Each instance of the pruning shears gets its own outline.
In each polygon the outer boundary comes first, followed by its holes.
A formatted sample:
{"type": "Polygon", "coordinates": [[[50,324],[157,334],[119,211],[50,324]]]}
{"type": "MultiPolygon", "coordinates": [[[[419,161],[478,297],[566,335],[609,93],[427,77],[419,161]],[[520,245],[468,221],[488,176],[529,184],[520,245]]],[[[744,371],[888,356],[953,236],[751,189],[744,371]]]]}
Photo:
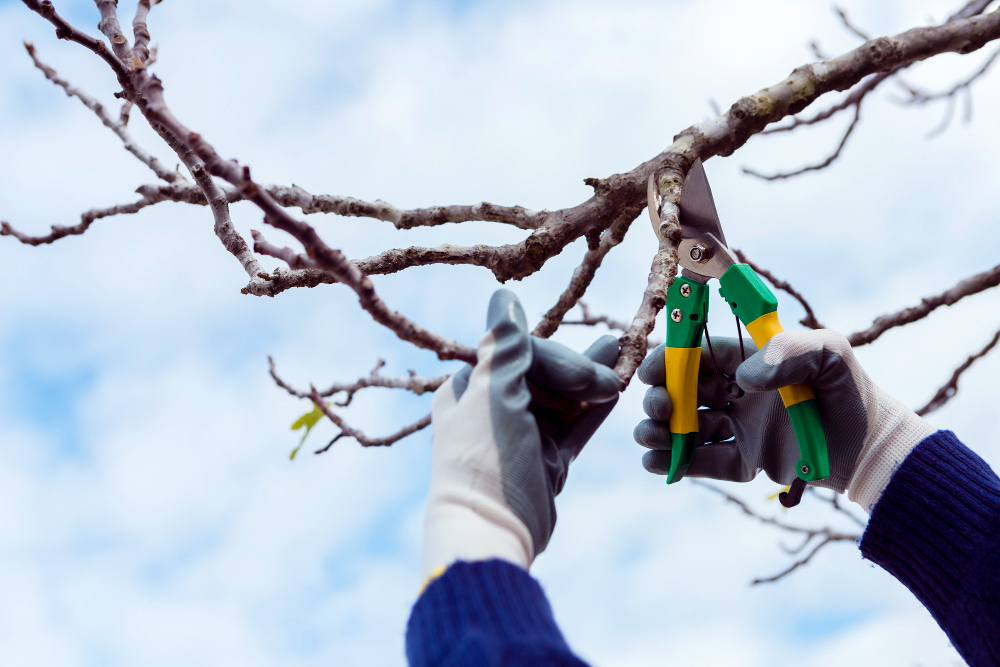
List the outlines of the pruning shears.
{"type": "MultiPolygon", "coordinates": [[[[679,203],[679,219],[682,229],[682,239],[679,245],[679,260],[682,270],[667,291],[666,389],[673,405],[669,425],[671,436],[671,459],[667,483],[679,482],[690,465],[698,440],[698,408],[697,393],[702,337],[707,325],[710,279],[719,279],[719,292],[760,349],[783,329],[777,316],[777,301],[773,293],[748,264],[740,263],[727,246],[704,168],[700,159],[695,161],[684,182],[679,203]]],[[[808,482],[824,479],[830,475],[827,445],[813,388],[809,382],[782,387],[779,392],[790,418],[801,455],[795,466],[797,476],[787,492],[779,494],[780,503],[787,508],[797,505],[808,482]]],[[[660,196],[656,174],[651,174],[648,183],[648,209],[654,229],[658,234],[660,196]]],[[[726,390],[735,398],[743,392],[730,377],[726,390]]]]}

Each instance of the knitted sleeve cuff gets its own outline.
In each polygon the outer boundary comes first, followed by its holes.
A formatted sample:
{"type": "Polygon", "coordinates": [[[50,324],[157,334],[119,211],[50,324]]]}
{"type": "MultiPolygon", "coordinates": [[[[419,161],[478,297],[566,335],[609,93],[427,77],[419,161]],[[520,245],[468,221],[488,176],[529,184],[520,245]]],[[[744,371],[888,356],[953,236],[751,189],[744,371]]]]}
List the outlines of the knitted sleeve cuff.
{"type": "Polygon", "coordinates": [[[503,560],[493,560],[453,563],[444,573],[429,584],[414,606],[406,630],[406,653],[410,665],[419,666],[472,664],[489,665],[507,665],[534,664],[585,667],[584,663],[573,655],[556,625],[551,608],[540,585],[522,568],[503,560]]]}
{"type": "Polygon", "coordinates": [[[878,564],[911,590],[928,609],[966,661],[973,665],[1000,665],[1000,493],[1000,479],[985,462],[948,431],[939,431],[920,442],[898,468],[872,512],[871,519],[860,544],[864,557],[878,564]]]}

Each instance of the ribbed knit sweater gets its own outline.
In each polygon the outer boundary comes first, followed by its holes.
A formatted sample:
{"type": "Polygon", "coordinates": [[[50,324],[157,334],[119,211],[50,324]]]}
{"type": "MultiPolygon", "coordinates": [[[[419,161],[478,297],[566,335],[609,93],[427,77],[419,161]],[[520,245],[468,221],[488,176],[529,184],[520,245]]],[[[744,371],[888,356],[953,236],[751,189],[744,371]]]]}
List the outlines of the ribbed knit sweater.
{"type": "MultiPolygon", "coordinates": [[[[974,667],[1000,665],[1000,480],[987,464],[948,431],[940,431],[923,440],[900,465],[874,508],[860,547],[863,555],[897,578],[924,604],[964,659],[974,667]]],[[[522,568],[501,560],[456,563],[428,586],[413,608],[406,633],[406,656],[413,667],[504,666],[581,666],[586,664],[572,653],[554,621],[552,610],[539,584],[522,568]]]]}

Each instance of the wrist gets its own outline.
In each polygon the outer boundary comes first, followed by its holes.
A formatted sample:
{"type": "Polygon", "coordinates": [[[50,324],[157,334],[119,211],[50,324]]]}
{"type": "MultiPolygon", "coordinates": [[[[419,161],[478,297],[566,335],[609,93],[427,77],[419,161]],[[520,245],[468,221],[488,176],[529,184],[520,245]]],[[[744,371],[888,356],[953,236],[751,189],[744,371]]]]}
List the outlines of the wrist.
{"type": "Polygon", "coordinates": [[[422,575],[425,579],[458,561],[476,561],[499,559],[513,563],[527,570],[534,558],[533,542],[527,526],[505,505],[473,491],[454,492],[443,494],[432,494],[429,499],[425,520],[422,560],[422,575]]]}
{"type": "Polygon", "coordinates": [[[891,404],[879,406],[889,408],[899,416],[882,421],[883,428],[870,439],[870,444],[862,451],[848,485],[848,498],[870,514],[880,498],[895,472],[910,453],[917,445],[936,430],[933,426],[897,401],[886,395],[891,404]]]}

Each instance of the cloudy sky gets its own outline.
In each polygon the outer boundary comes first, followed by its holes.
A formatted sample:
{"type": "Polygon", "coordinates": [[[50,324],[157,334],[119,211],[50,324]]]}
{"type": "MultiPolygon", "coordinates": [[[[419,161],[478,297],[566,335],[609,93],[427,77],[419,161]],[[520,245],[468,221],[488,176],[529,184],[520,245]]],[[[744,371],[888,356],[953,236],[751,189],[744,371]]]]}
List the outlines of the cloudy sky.
{"type": "MultiPolygon", "coordinates": [[[[307,407],[276,389],[266,374],[266,354],[297,386],[356,378],[383,357],[387,372],[438,374],[456,368],[395,340],[360,311],[351,292],[333,285],[262,299],[239,294],[246,274],[216,240],[207,210],[163,203],[140,214],[98,221],[87,234],[35,249],[0,238],[0,554],[0,663],[12,665],[401,665],[404,626],[419,585],[421,522],[429,468],[429,432],[375,452],[342,440],[326,455],[287,459],[298,438],[288,426],[307,407]]],[[[810,39],[834,55],[857,45],[824,1],[600,2],[589,0],[383,0],[260,2],[171,0],[153,10],[150,25],[168,100],[178,116],[227,155],[253,166],[257,180],[411,206],[487,201],[550,209],[576,204],[590,194],[582,179],[627,170],[669,145],[673,134],[773,82],[812,58],[810,39]]],[[[759,526],[706,490],[685,483],[669,488],[642,470],[630,431],[641,416],[641,386],[633,386],[572,469],[553,542],[534,566],[570,644],[596,665],[958,664],[959,658],[925,610],[892,577],[861,559],[853,544],[835,544],[793,578],[752,588],[748,581],[786,568],[794,541],[759,526]]],[[[847,333],[995,264],[1000,250],[995,192],[1000,141],[991,115],[1000,103],[995,74],[975,87],[972,121],[927,141],[946,109],[901,107],[891,85],[871,99],[843,157],[828,171],[770,185],[741,175],[744,164],[769,172],[820,161],[835,146],[848,118],[805,132],[754,140],[736,155],[706,165],[730,242],[807,293],[822,321],[847,333]]],[[[66,78],[113,106],[114,79],[98,59],[54,37],[50,27],[16,0],[0,0],[0,218],[34,234],[75,221],[83,210],[134,200],[133,189],[154,179],[87,110],[42,78],[22,49],[26,39],[66,78]]],[[[911,406],[921,405],[1000,324],[1000,295],[978,295],[858,351],[876,382],[911,406]]],[[[470,344],[478,341],[494,279],[476,267],[428,267],[374,280],[387,302],[423,324],[470,344]]],[[[524,233],[483,222],[398,232],[380,221],[312,216],[324,238],[354,258],[399,245],[516,241],[524,233]]],[[[1000,358],[994,355],[964,376],[960,396],[932,417],[1000,468],[995,426],[1000,358]]],[[[601,269],[587,299],[595,310],[629,319],[638,305],[655,240],[642,219],[601,269]]],[[[844,2],[854,21],[876,35],[941,20],[961,2],[844,2]]],[[[345,414],[373,434],[386,433],[427,412],[431,399],[371,390],[345,414]]],[[[578,242],[533,277],[512,285],[534,320],[563,288],[585,248],[578,242]]],[[[910,81],[934,90],[979,67],[987,52],[943,56],[912,70],[910,81]]],[[[56,9],[96,35],[97,9],[85,0],[56,0],[56,9]]],[[[762,479],[729,491],[776,515],[773,483],[762,479]]],[[[134,113],[131,127],[142,145],[170,163],[168,151],[134,113]]],[[[811,502],[785,516],[806,525],[839,521],[811,502]]],[[[240,204],[232,212],[241,234],[263,225],[256,208],[240,204]]],[[[581,347],[602,331],[567,329],[557,339],[581,347]]],[[[787,326],[801,317],[797,304],[782,301],[787,326]]],[[[335,432],[324,424],[310,438],[318,446],[335,432]]],[[[731,334],[729,319],[719,318],[712,331],[731,334]]],[[[122,0],[119,13],[130,19],[135,3],[122,0]]]]}

